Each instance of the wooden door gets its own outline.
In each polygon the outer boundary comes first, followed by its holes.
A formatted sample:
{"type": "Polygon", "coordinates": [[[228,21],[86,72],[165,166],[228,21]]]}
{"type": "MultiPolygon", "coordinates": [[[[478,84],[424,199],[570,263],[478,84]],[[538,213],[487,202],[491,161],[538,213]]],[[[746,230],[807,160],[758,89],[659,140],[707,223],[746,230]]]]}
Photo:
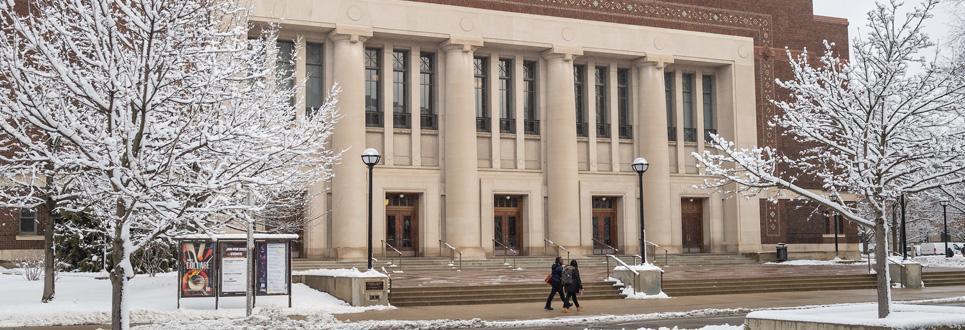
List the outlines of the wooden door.
{"type": "Polygon", "coordinates": [[[494,221],[493,226],[494,239],[501,244],[495,244],[494,255],[502,255],[508,252],[505,248],[511,248],[521,255],[522,241],[521,196],[502,196],[496,195],[494,202],[494,221]]]}
{"type": "Polygon", "coordinates": [[[617,252],[608,247],[617,248],[618,244],[617,218],[617,214],[615,206],[615,198],[605,197],[594,197],[592,201],[592,222],[593,252],[599,254],[609,254],[617,252]]]}
{"type": "MultiPolygon", "coordinates": [[[[416,256],[418,249],[418,217],[416,205],[417,205],[418,195],[412,194],[387,194],[388,205],[386,205],[386,243],[403,253],[404,256],[416,256]]],[[[391,248],[386,247],[387,256],[395,253],[391,248]]]]}
{"type": "Polygon", "coordinates": [[[682,236],[682,246],[683,252],[690,253],[696,253],[703,252],[703,239],[702,216],[703,212],[702,207],[702,200],[694,198],[686,198],[681,200],[681,208],[682,236]]]}

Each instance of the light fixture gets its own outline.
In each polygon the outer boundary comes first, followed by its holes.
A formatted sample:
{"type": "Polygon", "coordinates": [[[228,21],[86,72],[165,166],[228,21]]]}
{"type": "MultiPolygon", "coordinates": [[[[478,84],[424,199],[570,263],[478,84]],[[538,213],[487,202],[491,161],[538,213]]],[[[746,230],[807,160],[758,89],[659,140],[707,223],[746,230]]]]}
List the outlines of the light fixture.
{"type": "Polygon", "coordinates": [[[379,153],[376,149],[372,148],[367,148],[369,149],[365,149],[361,156],[363,163],[368,166],[374,166],[379,162],[381,157],[379,153]]]}
{"type": "Polygon", "coordinates": [[[643,173],[647,171],[649,167],[649,164],[647,160],[643,157],[637,157],[633,162],[631,166],[636,173],[643,173]]]}

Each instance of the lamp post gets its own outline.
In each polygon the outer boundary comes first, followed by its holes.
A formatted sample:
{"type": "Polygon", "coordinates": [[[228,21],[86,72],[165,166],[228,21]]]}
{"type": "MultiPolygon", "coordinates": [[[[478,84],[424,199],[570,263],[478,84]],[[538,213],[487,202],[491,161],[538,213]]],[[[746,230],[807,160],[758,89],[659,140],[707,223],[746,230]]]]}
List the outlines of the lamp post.
{"type": "Polygon", "coordinates": [[[839,234],[840,218],[840,214],[836,213],[834,215],[834,233],[835,253],[835,257],[839,259],[839,234]]]}
{"type": "Polygon", "coordinates": [[[644,212],[644,200],[643,181],[642,176],[644,172],[646,172],[649,167],[648,161],[642,157],[638,157],[633,162],[631,166],[634,171],[638,174],[639,190],[639,209],[640,231],[641,260],[642,264],[647,263],[645,223],[644,212]]]}
{"type": "Polygon", "coordinates": [[[902,191],[900,198],[901,214],[901,245],[903,260],[907,260],[908,257],[907,252],[907,245],[906,222],[905,195],[902,191]]]}
{"type": "Polygon", "coordinates": [[[947,207],[949,204],[949,200],[940,200],[940,204],[943,210],[943,223],[944,227],[942,237],[944,244],[944,253],[947,259],[953,255],[950,252],[948,245],[948,239],[947,214],[947,207]]]}
{"type": "Polygon", "coordinates": [[[381,157],[378,151],[373,148],[368,148],[362,153],[361,157],[363,162],[368,168],[368,217],[367,240],[367,250],[368,254],[367,262],[368,270],[372,270],[373,246],[372,248],[373,199],[372,193],[373,189],[373,171],[374,167],[379,161],[381,157]]]}

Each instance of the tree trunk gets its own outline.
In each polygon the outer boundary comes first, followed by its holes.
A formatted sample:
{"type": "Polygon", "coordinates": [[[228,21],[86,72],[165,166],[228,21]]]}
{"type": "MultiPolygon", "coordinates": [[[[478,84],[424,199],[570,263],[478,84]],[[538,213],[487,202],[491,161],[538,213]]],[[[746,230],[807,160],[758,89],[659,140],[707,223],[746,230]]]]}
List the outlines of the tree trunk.
{"type": "Polygon", "coordinates": [[[124,258],[125,250],[123,236],[121,235],[122,225],[118,224],[112,243],[111,260],[113,267],[110,274],[112,289],[111,328],[115,330],[122,329],[127,329],[129,326],[128,309],[124,300],[125,293],[124,292],[128,274],[125,273],[125,268],[121,264],[124,258]]]}
{"type": "Polygon", "coordinates": [[[49,196],[46,200],[46,208],[43,226],[44,234],[44,262],[45,266],[44,275],[44,286],[42,298],[42,303],[48,303],[54,299],[55,291],[55,269],[56,263],[54,249],[54,210],[57,204],[49,196]]]}
{"type": "Polygon", "coordinates": [[[879,318],[886,318],[890,313],[891,291],[890,277],[888,270],[888,232],[884,217],[878,215],[875,222],[875,242],[876,246],[875,251],[877,287],[877,292],[878,314],[879,318]]]}

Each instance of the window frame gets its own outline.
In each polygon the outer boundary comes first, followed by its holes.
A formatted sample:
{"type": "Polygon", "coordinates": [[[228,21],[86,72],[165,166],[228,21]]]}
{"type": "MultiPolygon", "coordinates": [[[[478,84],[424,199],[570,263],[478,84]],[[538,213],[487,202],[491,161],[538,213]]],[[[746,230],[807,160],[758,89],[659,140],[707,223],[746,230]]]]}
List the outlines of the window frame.
{"type": "Polygon", "coordinates": [[[684,72],[681,77],[682,89],[681,87],[682,102],[682,106],[684,142],[691,143],[697,143],[697,128],[695,102],[695,74],[691,72],[684,72]]]}
{"type": "Polygon", "coordinates": [[[365,106],[365,123],[366,127],[375,128],[380,128],[384,127],[383,110],[382,106],[383,94],[382,81],[383,77],[382,70],[382,48],[366,48],[363,50],[364,62],[364,70],[365,74],[364,81],[365,85],[364,90],[365,106]],[[371,63],[369,57],[369,53],[374,54],[374,65],[370,65],[371,63]],[[371,93],[371,84],[374,84],[374,97],[371,93]],[[369,105],[368,102],[372,98],[374,105],[369,105]],[[375,79],[371,79],[374,73],[375,79]]]}
{"type": "Polygon", "coordinates": [[[473,60],[474,88],[474,104],[476,119],[476,128],[477,132],[491,132],[490,121],[491,116],[489,96],[489,57],[479,56],[475,56],[473,60]]]}
{"type": "Polygon", "coordinates": [[[677,142],[677,133],[676,114],[675,97],[676,87],[675,89],[676,75],[674,71],[666,71],[664,75],[666,108],[667,122],[667,136],[669,142],[677,142]]]}
{"type": "Polygon", "coordinates": [[[522,93],[523,97],[524,129],[524,134],[540,135],[540,127],[539,111],[537,103],[538,101],[538,61],[523,61],[523,89],[522,93]]]}
{"type": "Polygon", "coordinates": [[[703,133],[705,141],[711,141],[710,134],[718,134],[717,126],[716,91],[716,81],[714,75],[703,74],[702,77],[703,126],[703,133]]]}
{"type": "Polygon", "coordinates": [[[631,81],[630,70],[626,68],[617,68],[617,95],[618,117],[618,124],[619,130],[618,137],[621,139],[632,139],[633,135],[633,131],[631,103],[631,81]]]}
{"type": "Polygon", "coordinates": [[[437,116],[435,108],[435,53],[423,52],[420,55],[420,108],[421,128],[434,130],[438,129],[438,125],[437,116]],[[428,66],[423,62],[428,58],[428,66]]]}
{"type": "Polygon", "coordinates": [[[305,113],[306,117],[312,117],[318,109],[324,106],[325,100],[324,63],[324,43],[306,42],[306,54],[305,65],[306,69],[305,113]],[[311,93],[315,84],[317,84],[318,100],[312,100],[311,93]],[[312,53],[313,48],[318,50],[317,58],[313,58],[312,53]],[[313,71],[317,71],[317,74],[313,74],[313,71]],[[316,105],[313,101],[318,101],[316,105]]]}
{"type": "Polygon", "coordinates": [[[499,127],[500,133],[505,133],[512,134],[516,133],[515,122],[515,106],[514,99],[515,90],[514,86],[515,60],[508,58],[499,58],[497,61],[497,70],[499,105],[499,127]]]}
{"type": "Polygon", "coordinates": [[[578,137],[588,137],[588,126],[587,109],[588,107],[586,79],[587,75],[586,65],[574,65],[574,92],[575,100],[576,122],[576,131],[578,137]]]}
{"type": "Polygon", "coordinates": [[[404,49],[392,49],[392,63],[393,79],[392,83],[393,95],[392,105],[393,109],[393,127],[405,129],[411,128],[410,113],[409,91],[410,75],[409,68],[410,62],[409,58],[410,52],[404,49]],[[399,62],[401,56],[401,65],[399,62]]]}
{"type": "Polygon", "coordinates": [[[609,106],[611,101],[609,97],[610,86],[609,81],[609,66],[596,66],[594,69],[594,79],[596,114],[596,138],[609,138],[611,134],[610,129],[609,106]]]}
{"type": "Polygon", "coordinates": [[[20,208],[20,212],[18,216],[18,234],[23,235],[39,235],[38,224],[37,219],[38,213],[36,208],[20,208]],[[29,219],[32,230],[30,231],[25,231],[24,228],[25,219],[29,219]]]}

